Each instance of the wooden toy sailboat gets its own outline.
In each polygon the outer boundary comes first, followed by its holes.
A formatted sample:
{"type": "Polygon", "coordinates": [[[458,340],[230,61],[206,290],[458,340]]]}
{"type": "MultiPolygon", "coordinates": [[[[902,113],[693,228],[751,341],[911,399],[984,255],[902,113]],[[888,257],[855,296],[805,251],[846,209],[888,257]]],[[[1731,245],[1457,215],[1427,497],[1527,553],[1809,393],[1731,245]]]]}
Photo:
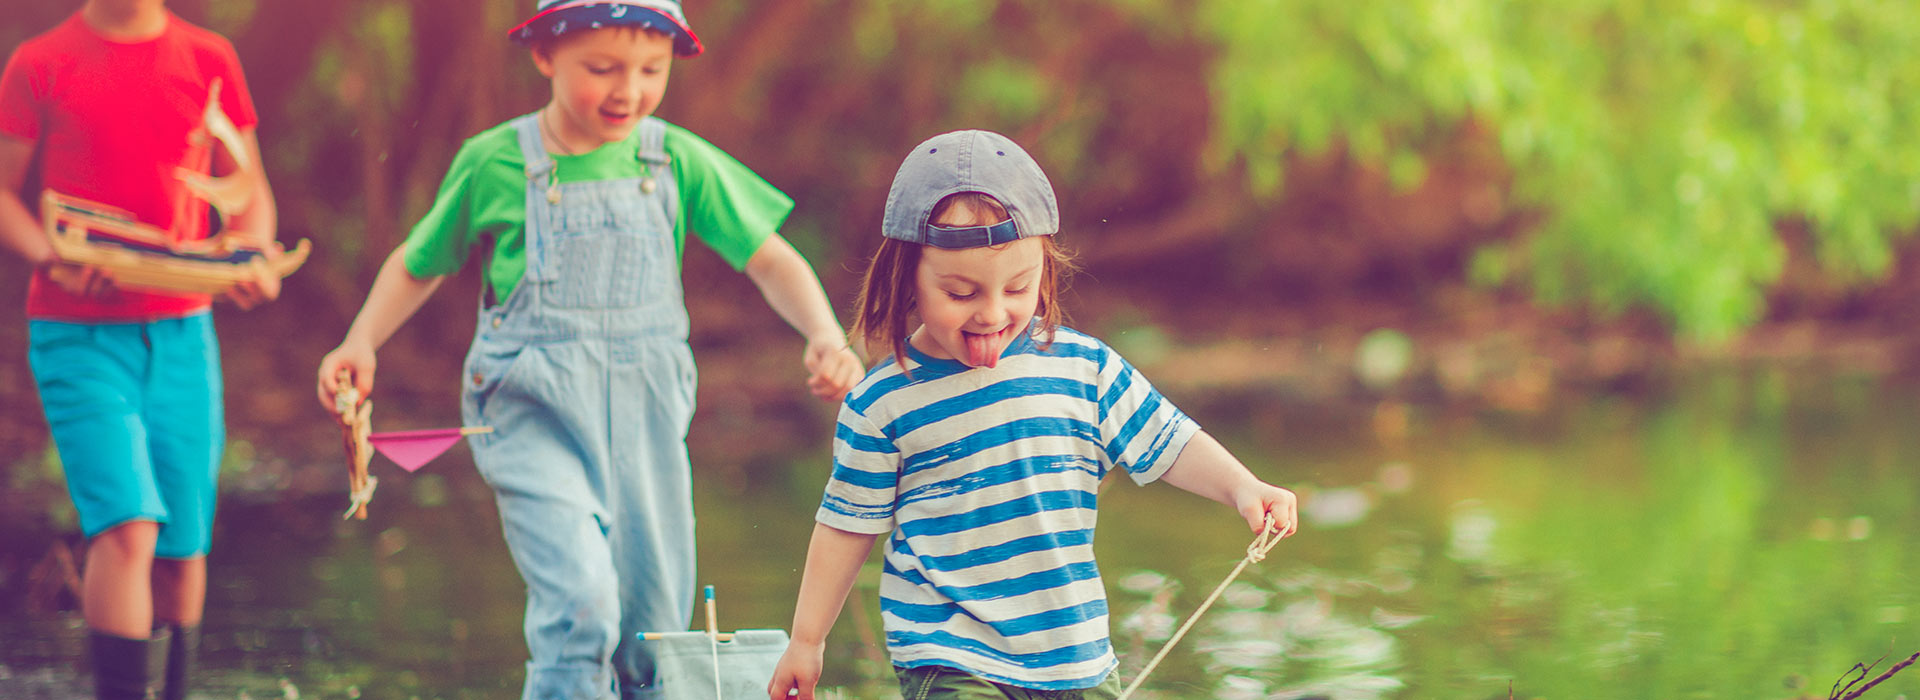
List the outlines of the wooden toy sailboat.
{"type": "Polygon", "coordinates": [[[363,398],[353,384],[349,374],[343,370],[338,377],[338,389],[334,396],[334,407],[342,432],[347,459],[350,505],[342,518],[365,519],[367,506],[378,483],[378,478],[369,474],[368,469],[375,451],[385,455],[397,465],[409,472],[415,471],[450,448],[463,436],[491,432],[493,428],[483,426],[371,433],[372,402],[363,398]]]}
{"type": "MultiPolygon", "coordinates": [[[[57,258],[63,262],[100,267],[112,273],[117,286],[213,294],[225,291],[238,282],[290,275],[306,261],[312,245],[303,238],[290,253],[273,241],[265,249],[232,247],[232,236],[196,241],[178,241],[167,232],[139,222],[131,212],[93,201],[48,190],[43,194],[40,214],[57,258]]],[[[217,178],[182,168],[175,173],[197,197],[211,204],[225,218],[244,210],[257,188],[258,169],[248,155],[239,132],[219,106],[220,81],[214,80],[204,117],[207,129],[239,166],[233,174],[217,178]]]]}

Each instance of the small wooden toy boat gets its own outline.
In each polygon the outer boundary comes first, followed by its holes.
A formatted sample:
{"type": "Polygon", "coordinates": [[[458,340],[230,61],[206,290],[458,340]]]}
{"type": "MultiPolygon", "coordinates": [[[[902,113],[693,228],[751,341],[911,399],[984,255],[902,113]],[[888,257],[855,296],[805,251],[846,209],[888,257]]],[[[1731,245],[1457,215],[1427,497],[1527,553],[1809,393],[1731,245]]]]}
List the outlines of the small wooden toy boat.
{"type": "MultiPolygon", "coordinates": [[[[232,236],[196,241],[177,241],[166,232],[140,222],[130,212],[91,200],[62,194],[49,189],[43,194],[40,214],[57,258],[62,262],[99,267],[111,273],[116,284],[123,287],[214,294],[226,291],[238,282],[262,279],[270,274],[284,279],[306,261],[312,244],[303,238],[290,253],[274,241],[266,248],[231,248],[232,236]]],[[[245,210],[258,187],[259,171],[249,156],[241,134],[220,107],[220,79],[213,80],[202,119],[208,135],[216,139],[237,165],[236,172],[218,178],[182,168],[175,174],[198,199],[208,202],[225,218],[245,210]]]]}
{"type": "Polygon", "coordinates": [[[304,264],[312,247],[304,238],[289,252],[273,242],[271,250],[225,247],[225,238],[182,243],[173,241],[160,230],[137,222],[130,213],[107,205],[46,190],[42,198],[41,216],[56,256],[63,262],[101,267],[112,274],[117,286],[212,294],[229,290],[235,283],[259,279],[267,275],[285,278],[304,264]]]}

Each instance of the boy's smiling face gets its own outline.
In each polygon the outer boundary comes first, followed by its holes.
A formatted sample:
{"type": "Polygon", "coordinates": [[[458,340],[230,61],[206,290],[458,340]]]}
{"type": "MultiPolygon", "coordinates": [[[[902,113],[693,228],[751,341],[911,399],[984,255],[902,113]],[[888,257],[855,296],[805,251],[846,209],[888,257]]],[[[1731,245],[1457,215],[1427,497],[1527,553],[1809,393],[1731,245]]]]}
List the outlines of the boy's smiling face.
{"type": "MultiPolygon", "coordinates": [[[[916,276],[917,307],[923,326],[908,340],[915,348],[935,358],[957,360],[969,366],[992,368],[1018,334],[1026,331],[1037,309],[1045,266],[1043,243],[1036,238],[1028,238],[997,246],[950,250],[924,245],[916,276]]],[[[983,209],[963,205],[950,207],[933,220],[934,225],[958,227],[998,224],[998,219],[983,209]]]]}
{"type": "Polygon", "coordinates": [[[628,138],[641,119],[651,114],[662,101],[674,55],[671,36],[622,26],[571,32],[549,46],[535,49],[532,56],[540,72],[551,80],[553,97],[542,124],[564,150],[576,154],[628,138]]]}

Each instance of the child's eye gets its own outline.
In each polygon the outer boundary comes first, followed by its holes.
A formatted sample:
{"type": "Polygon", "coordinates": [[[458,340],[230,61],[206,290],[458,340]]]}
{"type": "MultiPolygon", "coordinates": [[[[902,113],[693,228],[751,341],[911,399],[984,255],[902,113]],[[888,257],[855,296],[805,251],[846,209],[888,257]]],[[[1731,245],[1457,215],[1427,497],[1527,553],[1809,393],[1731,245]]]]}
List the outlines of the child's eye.
{"type": "Polygon", "coordinates": [[[664,68],[659,66],[647,66],[642,69],[642,73],[646,75],[657,75],[664,72],[664,68]]]}
{"type": "Polygon", "coordinates": [[[604,75],[612,73],[615,69],[613,67],[607,66],[588,65],[587,69],[591,74],[598,75],[604,75]]]}
{"type": "Polygon", "coordinates": [[[956,301],[965,301],[974,297],[976,293],[967,293],[963,294],[949,291],[945,293],[952,299],[956,301]]]}
{"type": "Polygon", "coordinates": [[[1031,289],[1031,285],[1025,286],[1015,289],[1008,290],[1006,294],[1015,296],[1027,294],[1031,289]]]}

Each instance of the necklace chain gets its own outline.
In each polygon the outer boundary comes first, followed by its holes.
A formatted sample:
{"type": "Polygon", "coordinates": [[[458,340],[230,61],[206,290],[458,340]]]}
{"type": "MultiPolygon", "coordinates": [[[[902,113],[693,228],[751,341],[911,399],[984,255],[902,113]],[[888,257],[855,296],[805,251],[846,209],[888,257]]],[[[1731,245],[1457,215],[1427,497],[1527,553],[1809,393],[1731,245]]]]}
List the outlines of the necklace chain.
{"type": "Polygon", "coordinates": [[[541,110],[540,117],[548,137],[558,149],[567,156],[577,156],[578,154],[573,151],[565,144],[557,130],[553,128],[550,116],[551,112],[551,108],[541,110]]]}

